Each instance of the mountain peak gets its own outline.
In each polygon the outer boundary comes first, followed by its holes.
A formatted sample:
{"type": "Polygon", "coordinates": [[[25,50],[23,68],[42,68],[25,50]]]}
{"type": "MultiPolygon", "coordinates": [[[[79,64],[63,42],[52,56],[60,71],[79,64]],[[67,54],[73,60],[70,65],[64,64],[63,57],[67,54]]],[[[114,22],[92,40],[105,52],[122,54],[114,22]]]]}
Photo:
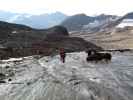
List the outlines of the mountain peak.
{"type": "Polygon", "coordinates": [[[72,15],[73,16],[77,16],[86,17],[87,15],[83,13],[78,14],[72,15]]]}

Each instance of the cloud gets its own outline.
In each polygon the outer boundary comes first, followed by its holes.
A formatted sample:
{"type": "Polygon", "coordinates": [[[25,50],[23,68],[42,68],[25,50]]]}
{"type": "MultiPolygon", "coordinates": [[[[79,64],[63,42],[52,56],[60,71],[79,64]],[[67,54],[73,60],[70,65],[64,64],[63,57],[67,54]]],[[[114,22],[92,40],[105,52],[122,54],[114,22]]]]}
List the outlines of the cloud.
{"type": "Polygon", "coordinates": [[[133,7],[132,5],[133,1],[131,0],[0,0],[0,10],[4,10],[9,11],[23,13],[30,13],[34,14],[47,13],[51,12],[60,11],[62,12],[70,15],[78,13],[85,13],[89,15],[99,14],[103,13],[112,14],[117,14],[122,15],[128,12],[129,12],[133,11],[133,7]]]}

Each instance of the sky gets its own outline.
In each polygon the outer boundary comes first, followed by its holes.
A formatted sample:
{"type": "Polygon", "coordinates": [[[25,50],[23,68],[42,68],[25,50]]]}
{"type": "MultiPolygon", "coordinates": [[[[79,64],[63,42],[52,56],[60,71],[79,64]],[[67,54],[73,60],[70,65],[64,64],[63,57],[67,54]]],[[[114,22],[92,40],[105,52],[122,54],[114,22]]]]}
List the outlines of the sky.
{"type": "Polygon", "coordinates": [[[52,13],[58,11],[64,13],[68,15],[72,15],[80,13],[84,13],[88,15],[92,15],[107,14],[119,15],[123,15],[129,12],[133,12],[133,0],[0,0],[0,10],[8,11],[13,12],[22,13],[37,14],[48,13],[52,13]]]}

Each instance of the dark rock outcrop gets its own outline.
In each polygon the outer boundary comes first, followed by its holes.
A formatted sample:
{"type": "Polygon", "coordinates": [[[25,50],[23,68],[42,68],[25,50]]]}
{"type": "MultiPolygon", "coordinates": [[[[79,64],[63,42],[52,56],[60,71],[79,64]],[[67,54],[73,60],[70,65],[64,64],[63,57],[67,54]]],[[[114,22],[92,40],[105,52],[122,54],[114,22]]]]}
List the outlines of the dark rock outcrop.
{"type": "Polygon", "coordinates": [[[58,36],[56,37],[63,36],[69,36],[69,34],[66,28],[62,26],[56,26],[51,28],[50,28],[46,30],[47,37],[50,37],[48,38],[53,37],[58,36]]]}
{"type": "Polygon", "coordinates": [[[0,73],[0,80],[2,80],[6,78],[6,75],[2,73],[0,73]]]}
{"type": "Polygon", "coordinates": [[[90,17],[84,14],[79,14],[69,17],[60,24],[65,27],[70,31],[76,30],[80,30],[83,26],[84,25],[88,24],[90,22],[94,21],[94,18],[92,17],[90,17]]]}

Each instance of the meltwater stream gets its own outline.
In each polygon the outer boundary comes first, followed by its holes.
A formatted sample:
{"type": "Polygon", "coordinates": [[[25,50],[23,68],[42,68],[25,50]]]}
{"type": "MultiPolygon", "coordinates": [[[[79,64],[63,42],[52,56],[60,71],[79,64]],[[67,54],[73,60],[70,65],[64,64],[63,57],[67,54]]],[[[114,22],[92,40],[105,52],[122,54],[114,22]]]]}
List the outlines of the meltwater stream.
{"type": "Polygon", "coordinates": [[[0,100],[133,100],[133,54],[131,53],[117,54],[113,54],[113,57],[111,62],[107,64],[108,63],[101,62],[97,63],[97,64],[89,62],[90,63],[86,62],[86,53],[82,52],[79,52],[75,53],[71,53],[67,54],[66,60],[65,64],[61,63],[60,60],[59,55],[52,57],[45,57],[38,59],[31,57],[24,58],[19,62],[15,62],[11,61],[3,62],[1,60],[1,65],[0,65],[2,72],[7,74],[9,69],[11,71],[15,74],[5,79],[7,83],[1,83],[0,86],[0,100]],[[12,81],[8,82],[8,78],[12,78],[12,81]],[[8,64],[9,68],[5,68],[8,64]]]}

